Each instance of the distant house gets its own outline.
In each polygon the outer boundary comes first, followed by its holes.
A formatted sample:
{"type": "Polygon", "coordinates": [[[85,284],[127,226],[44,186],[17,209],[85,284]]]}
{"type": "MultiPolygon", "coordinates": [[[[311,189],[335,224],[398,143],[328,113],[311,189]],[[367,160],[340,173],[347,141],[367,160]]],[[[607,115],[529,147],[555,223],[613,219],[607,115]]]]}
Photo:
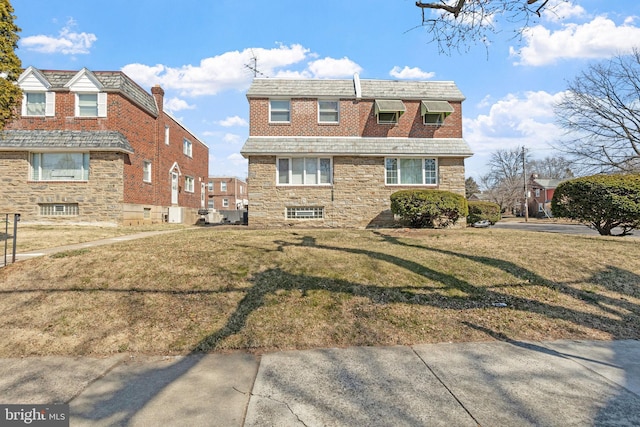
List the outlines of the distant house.
{"type": "Polygon", "coordinates": [[[551,218],[553,216],[551,210],[551,201],[556,188],[564,180],[550,179],[542,179],[533,174],[530,178],[528,184],[528,190],[530,194],[528,201],[528,210],[529,216],[534,217],[534,216],[551,218]]]}
{"type": "Polygon", "coordinates": [[[355,75],[353,80],[319,80],[255,79],[247,93],[250,110],[250,134],[240,153],[248,159],[249,225],[260,227],[298,226],[303,227],[373,227],[393,224],[394,217],[390,209],[390,194],[402,189],[437,189],[450,191],[465,196],[464,159],[473,154],[462,136],[462,103],[464,96],[453,82],[364,80],[355,75]]]}
{"type": "Polygon", "coordinates": [[[86,223],[121,225],[165,222],[194,223],[198,220],[197,209],[207,207],[208,148],[196,136],[163,110],[164,91],[157,85],[149,93],[120,71],[47,71],[28,67],[17,80],[24,93],[20,117],[8,125],[0,134],[0,211],[21,213],[23,222],[86,223]]]}
{"type": "Polygon", "coordinates": [[[243,209],[248,205],[247,190],[247,183],[235,177],[209,177],[208,182],[208,209],[215,209],[216,211],[227,210],[236,210],[243,209]]]}

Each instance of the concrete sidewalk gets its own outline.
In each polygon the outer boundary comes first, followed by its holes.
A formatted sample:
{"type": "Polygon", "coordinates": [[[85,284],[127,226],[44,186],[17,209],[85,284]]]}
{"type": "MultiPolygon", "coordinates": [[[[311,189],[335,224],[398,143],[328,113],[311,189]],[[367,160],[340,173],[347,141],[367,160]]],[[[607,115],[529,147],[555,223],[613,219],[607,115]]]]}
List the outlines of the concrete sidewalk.
{"type": "Polygon", "coordinates": [[[492,342],[384,347],[365,347],[268,353],[259,357],[243,353],[227,354],[197,354],[181,357],[148,357],[121,355],[101,359],[85,358],[39,357],[0,360],[0,403],[35,404],[70,403],[71,426],[156,425],[179,426],[466,426],[587,426],[596,425],[623,426],[640,425],[640,340],[614,341],[492,342]]]}

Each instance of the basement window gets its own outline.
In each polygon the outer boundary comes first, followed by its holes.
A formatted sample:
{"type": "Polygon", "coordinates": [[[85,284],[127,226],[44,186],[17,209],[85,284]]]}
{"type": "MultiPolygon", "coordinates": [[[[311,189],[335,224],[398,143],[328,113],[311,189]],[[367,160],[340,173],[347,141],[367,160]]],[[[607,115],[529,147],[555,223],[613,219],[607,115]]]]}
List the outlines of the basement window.
{"type": "Polygon", "coordinates": [[[79,213],[79,208],[77,203],[70,204],[39,204],[40,214],[42,216],[77,216],[79,213]]]}
{"type": "Polygon", "coordinates": [[[299,219],[303,220],[316,219],[324,219],[324,207],[286,207],[286,219],[299,219]]]}

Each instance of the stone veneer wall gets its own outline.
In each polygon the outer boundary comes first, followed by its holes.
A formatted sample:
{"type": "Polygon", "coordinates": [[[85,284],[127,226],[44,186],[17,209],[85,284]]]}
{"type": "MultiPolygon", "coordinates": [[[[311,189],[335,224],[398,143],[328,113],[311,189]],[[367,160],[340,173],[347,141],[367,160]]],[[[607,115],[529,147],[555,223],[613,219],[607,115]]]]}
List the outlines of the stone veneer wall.
{"type": "Polygon", "coordinates": [[[0,168],[3,172],[0,193],[0,212],[20,213],[22,221],[49,223],[90,223],[116,225],[121,222],[123,211],[123,154],[107,152],[90,152],[90,171],[89,180],[85,182],[62,181],[58,182],[42,182],[29,180],[29,152],[20,152],[0,152],[0,168]],[[80,214],[76,216],[40,216],[39,205],[46,203],[72,204],[77,202],[80,214]]]}
{"type": "MultiPolygon", "coordinates": [[[[393,215],[390,210],[390,195],[398,190],[417,187],[387,186],[384,182],[385,176],[384,157],[355,157],[345,156],[333,158],[333,186],[276,186],[276,156],[250,156],[249,161],[249,226],[262,228],[287,226],[298,227],[346,227],[359,228],[394,225],[393,215]],[[324,207],[324,219],[292,220],[285,218],[285,207],[320,207],[324,207]]],[[[464,158],[440,158],[438,162],[439,166],[439,186],[431,187],[464,195],[464,158]]]]}

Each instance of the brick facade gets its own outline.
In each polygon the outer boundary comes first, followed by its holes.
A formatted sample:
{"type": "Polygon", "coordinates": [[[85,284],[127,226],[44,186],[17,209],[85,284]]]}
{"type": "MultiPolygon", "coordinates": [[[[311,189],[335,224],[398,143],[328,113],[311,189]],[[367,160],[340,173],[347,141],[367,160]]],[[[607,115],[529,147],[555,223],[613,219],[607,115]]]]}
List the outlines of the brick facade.
{"type": "Polygon", "coordinates": [[[235,177],[209,177],[208,182],[208,203],[207,207],[217,211],[226,210],[233,210],[244,209],[248,201],[248,191],[246,182],[235,177]]]}
{"type": "Polygon", "coordinates": [[[438,100],[446,100],[453,110],[440,125],[424,125],[422,100],[435,98],[428,83],[406,82],[397,90],[395,82],[375,81],[368,83],[369,88],[379,84],[383,89],[374,96],[330,96],[332,82],[309,81],[309,92],[317,91],[317,95],[299,93],[305,92],[304,83],[272,80],[268,82],[255,81],[247,94],[250,111],[250,135],[241,153],[249,160],[249,225],[257,227],[374,227],[395,224],[390,208],[390,195],[396,191],[412,188],[429,188],[450,191],[461,195],[465,194],[465,180],[464,159],[472,154],[462,139],[462,96],[452,84],[437,85],[438,100]],[[330,157],[332,162],[332,179],[329,185],[304,185],[278,184],[278,157],[330,157]],[[389,185],[385,183],[386,172],[384,160],[388,157],[435,158],[437,163],[437,184],[417,185],[389,185]],[[379,124],[376,112],[376,100],[386,97],[401,100],[405,109],[395,124],[379,124]],[[318,123],[318,103],[319,99],[339,100],[339,123],[318,123]],[[269,99],[290,99],[290,121],[283,123],[274,123],[269,120],[269,99]],[[287,219],[288,208],[321,210],[321,218],[303,219],[287,219]]]}
{"type": "Polygon", "coordinates": [[[184,222],[197,222],[197,211],[206,201],[206,184],[202,195],[202,183],[206,183],[208,172],[208,148],[184,127],[162,109],[164,91],[159,87],[154,87],[150,95],[121,72],[96,72],[91,74],[105,85],[100,89],[107,94],[106,117],[78,117],[75,112],[76,94],[58,82],[67,82],[76,72],[36,71],[52,82],[49,91],[55,92],[55,116],[22,116],[6,127],[7,131],[82,131],[87,132],[118,131],[126,138],[132,150],[125,152],[102,151],[99,146],[87,149],[64,146],[45,147],[38,140],[22,147],[10,147],[0,141],[0,178],[4,184],[0,194],[0,211],[21,213],[24,221],[45,222],[102,223],[128,225],[160,222],[167,219],[168,208],[172,206],[182,208],[184,222]],[[89,152],[89,181],[34,181],[30,179],[29,152],[59,151],[89,152]],[[41,215],[39,205],[52,202],[78,204],[78,214],[71,216],[57,216],[41,215]],[[179,169],[178,203],[171,204],[171,168],[179,169]],[[143,162],[151,163],[151,181],[146,183],[143,177],[143,162]],[[193,177],[195,183],[193,193],[184,189],[185,176],[193,177]],[[192,144],[192,156],[183,154],[183,138],[189,139],[192,144]],[[165,144],[165,126],[169,127],[169,143],[165,144]]]}

